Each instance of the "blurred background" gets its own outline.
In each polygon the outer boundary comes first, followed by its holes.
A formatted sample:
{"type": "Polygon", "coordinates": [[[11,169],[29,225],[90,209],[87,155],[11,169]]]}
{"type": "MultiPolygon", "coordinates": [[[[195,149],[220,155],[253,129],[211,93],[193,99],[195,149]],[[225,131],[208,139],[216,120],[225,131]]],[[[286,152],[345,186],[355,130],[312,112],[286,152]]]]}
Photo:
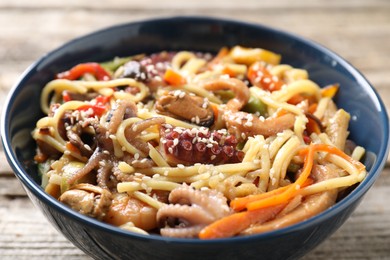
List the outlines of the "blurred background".
{"type": "MultiPolygon", "coordinates": [[[[42,0],[0,0],[0,112],[5,101],[6,95],[23,71],[38,58],[69,40],[87,33],[113,25],[156,17],[191,15],[209,16],[227,18],[262,24],[293,33],[315,41],[338,53],[361,71],[373,85],[382,97],[386,106],[390,109],[390,81],[388,61],[390,54],[390,0],[353,0],[349,1],[329,0],[273,0],[269,1],[249,0],[236,1],[220,0],[188,0],[184,1],[170,0],[122,0],[98,1],[68,0],[64,1],[42,0]]],[[[89,259],[84,254],[59,234],[31,204],[6,163],[3,150],[0,145],[0,259],[29,259],[33,258],[48,259],[89,259]]],[[[390,205],[385,201],[390,195],[390,168],[386,167],[380,178],[354,214],[339,231],[304,259],[390,259],[390,205]]]]}

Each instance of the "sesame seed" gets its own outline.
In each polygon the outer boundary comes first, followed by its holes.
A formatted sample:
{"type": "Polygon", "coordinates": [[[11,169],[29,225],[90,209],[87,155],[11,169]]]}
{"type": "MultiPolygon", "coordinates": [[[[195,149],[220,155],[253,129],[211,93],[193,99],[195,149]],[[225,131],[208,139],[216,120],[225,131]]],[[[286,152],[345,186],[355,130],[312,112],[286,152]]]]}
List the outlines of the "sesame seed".
{"type": "Polygon", "coordinates": [[[138,160],[140,156],[139,153],[135,153],[134,155],[134,159],[137,160],[138,160]]]}
{"type": "Polygon", "coordinates": [[[108,154],[109,155],[110,154],[109,151],[105,150],[103,152],[104,154],[108,154]]]}
{"type": "Polygon", "coordinates": [[[186,167],[182,164],[177,164],[177,167],[181,169],[184,169],[186,167]]]}
{"type": "Polygon", "coordinates": [[[183,98],[186,94],[186,93],[182,91],[179,96],[179,98],[183,98]]]}
{"type": "Polygon", "coordinates": [[[244,125],[244,126],[251,127],[253,126],[253,123],[251,121],[247,121],[244,125]]]}
{"type": "Polygon", "coordinates": [[[173,154],[173,148],[171,147],[169,147],[168,150],[169,153],[173,154]]]}
{"type": "Polygon", "coordinates": [[[90,146],[88,144],[84,144],[84,148],[90,151],[92,150],[90,146]]]}

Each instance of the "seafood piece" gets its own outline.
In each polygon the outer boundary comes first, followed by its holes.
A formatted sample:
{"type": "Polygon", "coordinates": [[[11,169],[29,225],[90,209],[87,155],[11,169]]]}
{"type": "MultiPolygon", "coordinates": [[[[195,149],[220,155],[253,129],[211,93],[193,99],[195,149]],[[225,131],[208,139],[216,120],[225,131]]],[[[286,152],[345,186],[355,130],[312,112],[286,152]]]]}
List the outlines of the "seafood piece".
{"type": "Polygon", "coordinates": [[[102,220],[105,216],[111,203],[112,197],[111,193],[107,190],[87,183],[78,184],[73,187],[69,190],[64,192],[59,198],[59,201],[67,205],[76,211],[80,213],[97,219],[102,220]]]}
{"type": "Polygon", "coordinates": [[[235,95],[234,99],[229,100],[227,104],[227,108],[231,111],[238,111],[248,102],[250,97],[250,93],[249,89],[246,84],[242,81],[238,79],[234,78],[225,79],[224,77],[217,79],[205,82],[202,86],[204,89],[212,91],[225,90],[231,90],[235,95]]]}
{"type": "Polygon", "coordinates": [[[120,124],[123,120],[131,117],[135,117],[137,114],[137,107],[135,103],[131,101],[127,100],[122,100],[118,101],[117,106],[116,108],[110,111],[108,120],[110,121],[108,128],[109,129],[109,133],[112,134],[116,133],[117,130],[120,124]]]}
{"type": "Polygon", "coordinates": [[[177,90],[176,91],[172,91],[167,94],[162,96],[156,101],[156,105],[155,107],[159,114],[166,115],[178,119],[194,123],[198,125],[208,127],[212,125],[214,120],[214,113],[207,99],[197,96],[187,95],[185,91],[177,90]]]}
{"type": "Polygon", "coordinates": [[[144,141],[137,137],[143,131],[149,128],[150,127],[163,124],[165,122],[165,118],[161,117],[153,117],[134,123],[133,123],[131,127],[126,128],[125,133],[126,139],[133,145],[138,149],[148,155],[149,151],[148,142],[144,141]]]}
{"type": "Polygon", "coordinates": [[[185,184],[173,190],[172,190],[169,196],[169,202],[172,204],[165,204],[157,211],[157,220],[161,227],[161,234],[163,236],[188,238],[197,237],[202,228],[216,220],[231,214],[230,208],[227,204],[227,199],[220,193],[214,190],[196,190],[185,184]]]}
{"type": "Polygon", "coordinates": [[[176,165],[178,164],[189,165],[196,163],[214,164],[215,165],[227,163],[236,163],[241,162],[244,156],[243,152],[237,149],[237,141],[234,136],[227,134],[226,130],[211,131],[206,128],[196,129],[198,128],[187,129],[164,124],[161,128],[160,133],[161,138],[160,147],[160,151],[169,164],[176,165]]]}
{"type": "Polygon", "coordinates": [[[227,112],[224,116],[225,121],[228,129],[230,133],[236,136],[239,140],[244,139],[250,136],[261,135],[267,137],[278,133],[284,130],[293,128],[295,121],[295,117],[292,113],[288,113],[278,117],[271,117],[262,120],[258,117],[252,114],[249,114],[245,112],[237,112],[231,113],[227,112]]]}
{"type": "Polygon", "coordinates": [[[157,227],[157,221],[156,219],[157,209],[154,208],[144,203],[137,199],[132,197],[125,193],[116,193],[105,217],[103,220],[105,222],[116,226],[120,226],[130,222],[134,224],[138,228],[140,228],[146,231],[153,229],[157,227]]]}

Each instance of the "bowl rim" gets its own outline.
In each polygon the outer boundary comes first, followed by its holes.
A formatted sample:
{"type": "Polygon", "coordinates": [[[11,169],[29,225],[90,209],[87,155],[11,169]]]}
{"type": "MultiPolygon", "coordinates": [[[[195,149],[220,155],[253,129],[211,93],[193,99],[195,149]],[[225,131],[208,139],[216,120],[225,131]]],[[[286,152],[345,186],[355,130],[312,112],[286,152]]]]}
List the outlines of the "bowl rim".
{"type": "Polygon", "coordinates": [[[52,208],[66,215],[74,221],[87,226],[124,237],[132,237],[141,240],[154,240],[167,243],[190,244],[209,244],[244,243],[250,240],[255,240],[264,238],[277,237],[311,226],[318,224],[323,220],[332,217],[345,209],[353,202],[361,198],[370,188],[379,176],[386,162],[389,151],[389,120],[386,108],[377,91],[362,74],[362,73],[346,60],[328,48],[314,41],[296,34],[262,24],[249,22],[227,18],[221,18],[205,16],[170,16],[164,17],[150,18],[128,22],[110,26],[76,37],[45,54],[33,63],[24,71],[10,90],[4,104],[0,122],[1,126],[0,130],[1,138],[6,157],[17,178],[24,184],[24,190],[26,188],[47,205],[52,208]],[[202,22],[228,24],[245,27],[249,27],[260,31],[264,30],[275,34],[279,34],[292,39],[310,48],[315,49],[337,61],[341,66],[354,76],[362,87],[376,104],[382,121],[385,139],[381,146],[375,162],[365,178],[349,195],[326,210],[304,221],[279,229],[264,233],[245,236],[208,240],[195,239],[188,239],[163,237],[159,235],[146,235],[130,232],[86,216],[80,213],[74,211],[46,193],[29,175],[18,160],[12,149],[11,142],[9,138],[9,114],[10,106],[26,80],[35,73],[34,69],[38,68],[43,63],[53,54],[87,38],[121,28],[130,27],[147,23],[158,23],[163,21],[190,22],[202,22]]]}

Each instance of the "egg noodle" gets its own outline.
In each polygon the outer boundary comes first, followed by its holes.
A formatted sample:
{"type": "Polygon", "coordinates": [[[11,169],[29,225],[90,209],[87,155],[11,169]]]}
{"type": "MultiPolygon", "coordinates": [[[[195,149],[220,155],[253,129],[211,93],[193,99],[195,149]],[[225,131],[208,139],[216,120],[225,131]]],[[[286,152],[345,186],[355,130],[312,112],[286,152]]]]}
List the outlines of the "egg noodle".
{"type": "Polygon", "coordinates": [[[104,63],[81,63],[59,74],[42,88],[41,109],[47,115],[38,121],[32,134],[37,143],[36,161],[42,177],[42,186],[49,193],[78,212],[131,231],[145,234],[152,233],[177,237],[197,237],[204,239],[252,234],[278,228],[304,220],[330,207],[346,189],[362,181],[367,173],[360,161],[366,151],[348,139],[349,113],[336,107],[332,99],[342,87],[335,84],[320,86],[311,80],[306,70],[282,64],[280,55],[264,49],[235,46],[231,48],[222,48],[217,55],[188,51],[166,52],[115,59],[104,63]],[[301,209],[313,200],[313,214],[303,213],[301,209]],[[273,213],[266,219],[260,219],[264,212],[273,213]]]}

